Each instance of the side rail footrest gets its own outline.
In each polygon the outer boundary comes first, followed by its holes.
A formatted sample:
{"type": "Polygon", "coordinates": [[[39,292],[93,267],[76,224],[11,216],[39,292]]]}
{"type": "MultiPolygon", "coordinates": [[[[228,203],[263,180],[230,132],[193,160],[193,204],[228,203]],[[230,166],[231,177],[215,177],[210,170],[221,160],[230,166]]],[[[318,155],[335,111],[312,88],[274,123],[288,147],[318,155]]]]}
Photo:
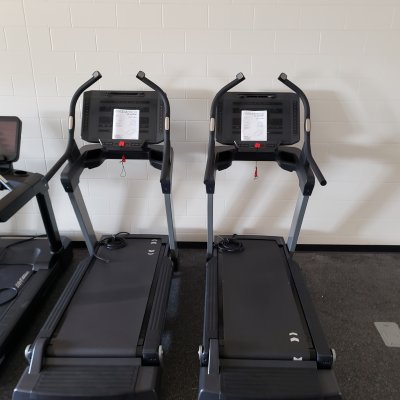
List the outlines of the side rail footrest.
{"type": "Polygon", "coordinates": [[[159,347],[161,343],[161,338],[166,316],[166,312],[172,275],[172,267],[171,260],[165,256],[162,262],[160,274],[158,279],[157,286],[154,297],[151,310],[142,353],[143,353],[143,363],[146,365],[158,365],[161,360],[159,359],[160,355],[158,352],[159,347]]]}

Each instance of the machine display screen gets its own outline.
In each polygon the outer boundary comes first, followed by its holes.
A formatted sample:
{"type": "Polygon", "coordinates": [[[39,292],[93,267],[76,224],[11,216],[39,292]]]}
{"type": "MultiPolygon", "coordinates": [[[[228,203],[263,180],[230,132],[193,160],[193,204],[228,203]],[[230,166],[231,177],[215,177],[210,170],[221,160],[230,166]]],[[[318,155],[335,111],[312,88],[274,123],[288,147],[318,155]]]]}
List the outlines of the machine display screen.
{"type": "Polygon", "coordinates": [[[17,160],[19,155],[20,135],[21,127],[21,122],[18,118],[14,117],[0,117],[0,163],[6,163],[13,162],[17,160]]]}
{"type": "MultiPolygon", "coordinates": [[[[228,92],[223,95],[218,104],[216,116],[216,139],[219,143],[228,144],[244,144],[250,149],[254,149],[251,143],[256,142],[262,143],[261,147],[256,150],[260,152],[268,148],[275,148],[281,145],[291,145],[300,141],[299,106],[299,98],[295,93],[281,92],[228,92]]],[[[242,147],[243,152],[246,147],[242,147]]]]}
{"type": "Polygon", "coordinates": [[[163,140],[164,126],[164,113],[163,104],[160,97],[156,92],[148,91],[137,92],[131,91],[100,91],[85,91],[83,99],[82,126],[81,136],[83,140],[93,143],[99,143],[99,139],[103,145],[117,143],[122,139],[130,141],[138,141],[150,143],[159,143],[163,140]]]}

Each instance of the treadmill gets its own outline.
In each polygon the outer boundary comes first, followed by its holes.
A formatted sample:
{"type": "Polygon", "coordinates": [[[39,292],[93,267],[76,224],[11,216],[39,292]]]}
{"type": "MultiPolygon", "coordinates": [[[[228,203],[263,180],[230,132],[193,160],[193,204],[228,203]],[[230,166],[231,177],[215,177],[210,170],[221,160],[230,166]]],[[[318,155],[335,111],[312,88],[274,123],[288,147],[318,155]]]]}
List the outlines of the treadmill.
{"type": "Polygon", "coordinates": [[[61,176],[62,183],[70,199],[80,225],[90,256],[80,264],[28,352],[29,365],[14,390],[13,399],[57,400],[70,399],[156,399],[162,360],[161,336],[163,329],[171,279],[178,262],[171,202],[171,186],[173,151],[170,144],[170,107],[166,94],[140,71],[136,77],[154,91],[85,91],[83,99],[82,140],[94,143],[78,149],[74,139],[75,109],[77,100],[83,92],[102,77],[98,71],[80,87],[72,98],[69,117],[69,161],[61,176]],[[79,186],[79,178],[84,170],[98,167],[107,159],[129,160],[134,159],[148,160],[152,166],[160,170],[160,181],[166,207],[168,235],[149,235],[120,233],[97,240],[79,186]]]}
{"type": "Polygon", "coordinates": [[[312,193],[316,177],[323,186],[326,181],[312,156],[310,140],[310,107],[305,94],[282,73],[278,79],[294,92],[272,93],[227,92],[246,78],[240,72],[234,80],[221,89],[214,98],[211,108],[208,155],[204,181],[208,198],[208,231],[203,342],[199,349],[200,367],[199,390],[198,400],[233,399],[295,400],[337,400],[342,398],[332,367],[335,359],[335,352],[328,347],[298,264],[292,259],[309,197],[312,193]],[[213,238],[213,200],[216,172],[230,167],[233,161],[275,161],[283,170],[297,173],[300,190],[287,243],[282,237],[236,235],[213,238]],[[299,98],[304,106],[304,143],[301,149],[291,146],[300,140],[300,119],[299,98]],[[216,146],[216,141],[223,145],[216,146]]]}
{"type": "Polygon", "coordinates": [[[70,240],[60,236],[54,215],[48,191],[48,183],[58,169],[56,164],[45,176],[39,174],[15,169],[12,164],[18,160],[21,138],[22,122],[18,117],[10,116],[0,116],[0,222],[6,222],[31,200],[36,197],[45,229],[47,235],[30,236],[2,235],[0,241],[0,363],[3,361],[20,325],[29,321],[32,308],[52,282],[64,269],[70,262],[72,255],[72,248],[70,240]]]}

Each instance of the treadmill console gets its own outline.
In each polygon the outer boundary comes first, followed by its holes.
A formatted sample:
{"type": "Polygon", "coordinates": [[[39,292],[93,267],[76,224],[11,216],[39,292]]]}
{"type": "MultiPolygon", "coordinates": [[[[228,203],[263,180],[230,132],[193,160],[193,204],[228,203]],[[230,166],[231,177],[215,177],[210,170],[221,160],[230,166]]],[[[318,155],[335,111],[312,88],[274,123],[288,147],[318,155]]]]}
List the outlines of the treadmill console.
{"type": "Polygon", "coordinates": [[[146,143],[159,143],[163,141],[164,125],[164,107],[160,96],[156,92],[150,91],[100,91],[86,91],[83,98],[82,139],[88,142],[95,143],[100,143],[105,147],[110,149],[119,147],[122,140],[124,147],[135,148],[140,148],[146,143]]]}
{"type": "Polygon", "coordinates": [[[21,134],[22,124],[21,120],[17,117],[11,116],[0,116],[0,165],[9,165],[17,161],[19,157],[21,134]]]}
{"type": "Polygon", "coordinates": [[[300,140],[299,117],[299,98],[295,93],[257,92],[228,92],[223,95],[217,106],[216,121],[216,139],[219,143],[230,145],[235,144],[240,152],[263,152],[274,151],[279,145],[291,145],[296,143],[300,140]]]}

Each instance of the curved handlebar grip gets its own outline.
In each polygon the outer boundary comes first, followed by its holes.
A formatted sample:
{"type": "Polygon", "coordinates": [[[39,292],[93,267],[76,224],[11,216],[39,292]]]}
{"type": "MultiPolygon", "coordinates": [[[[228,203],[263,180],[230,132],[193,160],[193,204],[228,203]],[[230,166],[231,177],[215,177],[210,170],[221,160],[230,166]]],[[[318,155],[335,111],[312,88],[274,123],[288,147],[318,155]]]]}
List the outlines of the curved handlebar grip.
{"type": "MultiPolygon", "coordinates": [[[[300,98],[303,104],[306,121],[310,119],[310,107],[309,102],[305,94],[299,87],[289,80],[286,73],[281,73],[278,78],[279,82],[280,81],[288,87],[297,94],[300,98]]],[[[306,131],[310,131],[306,127],[306,131]]]]}
{"type": "Polygon", "coordinates": [[[315,176],[318,180],[321,185],[324,186],[328,183],[327,182],[322,173],[315,160],[312,155],[310,137],[311,128],[310,111],[310,107],[309,102],[305,94],[299,87],[289,80],[286,73],[281,73],[277,79],[284,84],[297,94],[301,100],[304,108],[304,128],[305,132],[303,149],[306,159],[310,166],[315,176]]]}
{"type": "Polygon", "coordinates": [[[156,84],[146,77],[145,73],[143,71],[139,71],[135,77],[151,88],[159,94],[163,102],[165,111],[164,124],[164,136],[163,157],[160,180],[163,192],[164,193],[171,193],[171,184],[172,176],[171,178],[172,168],[171,152],[170,133],[170,104],[167,96],[165,92],[156,84]]]}
{"type": "Polygon", "coordinates": [[[80,86],[76,91],[72,97],[70,103],[68,126],[69,135],[67,147],[64,153],[60,158],[47,173],[44,177],[48,182],[69,157],[72,151],[74,142],[75,116],[75,111],[77,102],[81,94],[87,89],[91,86],[102,77],[101,73],[97,70],[93,72],[92,77],[80,86]]]}
{"type": "MultiPolygon", "coordinates": [[[[75,109],[77,101],[81,94],[87,89],[91,86],[97,81],[102,78],[102,76],[100,72],[96,70],[97,71],[94,71],[91,78],[84,83],[78,88],[74,94],[71,99],[69,116],[74,118],[75,116],[75,109]]],[[[71,129],[71,127],[68,128],[71,129]]]]}
{"type": "Polygon", "coordinates": [[[217,105],[219,100],[222,96],[224,94],[244,80],[245,80],[245,77],[243,73],[239,72],[236,76],[235,79],[226,85],[221,89],[218,91],[213,100],[211,106],[210,114],[210,118],[215,118],[216,111],[217,105]]]}
{"type": "MultiPolygon", "coordinates": [[[[139,71],[136,76],[137,78],[138,79],[158,93],[161,97],[164,104],[165,110],[165,117],[169,119],[170,117],[170,106],[168,98],[165,92],[156,84],[146,77],[146,75],[143,71],[139,71]]],[[[169,131],[169,126],[168,129],[169,131]]]]}
{"type": "Polygon", "coordinates": [[[223,95],[228,91],[237,85],[245,79],[244,73],[239,72],[233,80],[220,89],[214,97],[211,105],[210,114],[210,128],[206,168],[205,172],[204,181],[206,188],[207,193],[214,193],[215,187],[215,175],[216,171],[215,160],[215,120],[216,110],[218,102],[223,95]]]}

